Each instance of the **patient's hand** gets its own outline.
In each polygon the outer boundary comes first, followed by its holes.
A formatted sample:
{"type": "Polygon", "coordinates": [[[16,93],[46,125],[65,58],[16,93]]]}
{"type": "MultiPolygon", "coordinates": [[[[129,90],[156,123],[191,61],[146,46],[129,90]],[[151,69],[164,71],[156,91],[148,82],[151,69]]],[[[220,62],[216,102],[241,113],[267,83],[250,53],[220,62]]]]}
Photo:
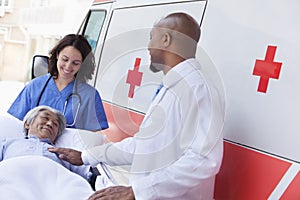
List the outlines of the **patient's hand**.
{"type": "Polygon", "coordinates": [[[135,199],[133,191],[131,187],[121,186],[113,186],[95,192],[92,196],[90,196],[88,200],[98,200],[103,199],[120,200],[133,200],[135,199]]]}
{"type": "Polygon", "coordinates": [[[73,149],[65,148],[59,148],[49,147],[48,149],[50,152],[57,153],[60,159],[67,161],[72,164],[75,165],[83,165],[83,162],[81,156],[81,152],[73,149]]]}

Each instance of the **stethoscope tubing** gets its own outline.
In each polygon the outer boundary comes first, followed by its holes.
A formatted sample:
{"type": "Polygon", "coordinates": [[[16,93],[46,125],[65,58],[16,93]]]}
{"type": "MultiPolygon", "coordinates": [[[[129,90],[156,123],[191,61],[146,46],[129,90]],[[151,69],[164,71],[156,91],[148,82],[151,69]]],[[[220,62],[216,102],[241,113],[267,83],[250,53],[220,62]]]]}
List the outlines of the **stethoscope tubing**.
{"type": "MultiPolygon", "coordinates": [[[[72,124],[67,124],[66,123],[67,127],[71,127],[75,125],[76,121],[79,111],[81,104],[81,97],[77,91],[77,83],[75,80],[75,87],[74,92],[73,92],[70,94],[69,95],[66,99],[64,104],[63,113],[65,115],[67,105],[70,99],[74,97],[72,96],[77,96],[78,100],[79,100],[76,111],[73,122],[72,124]]],[[[44,85],[38,98],[36,106],[39,106],[41,98],[49,82],[52,77],[51,75],[50,75],[44,85]]]]}

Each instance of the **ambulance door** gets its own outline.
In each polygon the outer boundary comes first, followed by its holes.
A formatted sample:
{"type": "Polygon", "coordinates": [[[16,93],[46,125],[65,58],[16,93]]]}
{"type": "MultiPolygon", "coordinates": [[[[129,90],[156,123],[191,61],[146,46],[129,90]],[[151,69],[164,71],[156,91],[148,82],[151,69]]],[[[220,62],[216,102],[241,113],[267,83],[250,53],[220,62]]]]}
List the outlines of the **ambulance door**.
{"type": "Polygon", "coordinates": [[[163,73],[152,73],[149,69],[150,59],[147,47],[149,40],[151,30],[155,22],[170,13],[175,12],[185,12],[190,14],[200,23],[205,9],[206,1],[186,1],[167,3],[154,3],[149,1],[148,5],[135,5],[123,7],[114,7],[106,36],[100,63],[100,67],[97,74],[96,87],[101,93],[103,100],[119,107],[124,108],[140,113],[145,113],[162,78],[163,73]]]}
{"type": "Polygon", "coordinates": [[[300,12],[300,3],[296,1],[280,1],[258,0],[247,1],[231,0],[215,0],[209,1],[203,22],[201,41],[202,45],[220,71],[223,79],[226,93],[226,101],[227,109],[224,127],[224,137],[225,141],[223,162],[219,176],[216,181],[216,198],[229,199],[299,199],[300,195],[299,189],[300,185],[300,154],[299,146],[300,136],[299,132],[300,118],[300,97],[299,93],[300,79],[299,61],[300,49],[300,28],[299,24],[300,12]]]}
{"type": "MultiPolygon", "coordinates": [[[[150,58],[147,48],[150,36],[150,32],[155,22],[172,12],[185,12],[193,16],[200,23],[205,9],[206,1],[172,1],[168,0],[168,4],[163,1],[149,1],[147,5],[145,0],[141,1],[122,1],[118,4],[119,1],[114,2],[105,38],[97,72],[95,86],[100,93],[103,101],[109,124],[109,128],[101,132],[106,134],[109,141],[119,141],[136,133],[147,109],[152,100],[158,85],[160,84],[163,76],[163,73],[153,73],[149,70],[150,58]]],[[[125,185],[128,184],[128,176],[127,169],[121,169],[108,167],[113,176],[119,184],[125,185]]]]}
{"type": "MultiPolygon", "coordinates": [[[[94,5],[92,6],[80,28],[79,33],[83,34],[88,40],[92,48],[93,52],[95,56],[96,64],[99,59],[101,55],[102,48],[103,42],[107,27],[107,23],[108,23],[112,5],[112,3],[104,3],[106,4],[94,5]]],[[[89,83],[93,86],[95,81],[94,79],[97,72],[96,68],[94,74],[93,78],[89,83]]]]}

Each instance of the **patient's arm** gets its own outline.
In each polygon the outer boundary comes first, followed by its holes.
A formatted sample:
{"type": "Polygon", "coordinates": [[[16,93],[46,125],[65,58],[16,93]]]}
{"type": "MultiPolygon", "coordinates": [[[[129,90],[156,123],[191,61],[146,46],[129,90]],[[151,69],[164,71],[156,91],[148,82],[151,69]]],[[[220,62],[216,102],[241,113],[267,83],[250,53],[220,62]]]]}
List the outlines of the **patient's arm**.
{"type": "Polygon", "coordinates": [[[59,158],[68,162],[74,165],[81,166],[79,165],[83,165],[83,162],[81,156],[81,152],[73,149],[65,148],[56,148],[52,147],[47,149],[49,150],[49,151],[54,153],[58,153],[59,158]]]}

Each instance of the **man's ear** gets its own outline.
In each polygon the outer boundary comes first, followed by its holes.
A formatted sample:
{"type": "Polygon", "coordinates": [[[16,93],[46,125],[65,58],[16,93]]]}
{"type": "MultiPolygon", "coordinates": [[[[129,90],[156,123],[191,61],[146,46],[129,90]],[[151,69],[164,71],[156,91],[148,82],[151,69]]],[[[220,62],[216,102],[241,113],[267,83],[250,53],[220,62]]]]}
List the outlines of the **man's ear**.
{"type": "Polygon", "coordinates": [[[171,38],[172,40],[170,33],[166,32],[167,33],[164,33],[162,37],[163,45],[165,47],[166,47],[170,46],[171,42],[171,38]]]}

